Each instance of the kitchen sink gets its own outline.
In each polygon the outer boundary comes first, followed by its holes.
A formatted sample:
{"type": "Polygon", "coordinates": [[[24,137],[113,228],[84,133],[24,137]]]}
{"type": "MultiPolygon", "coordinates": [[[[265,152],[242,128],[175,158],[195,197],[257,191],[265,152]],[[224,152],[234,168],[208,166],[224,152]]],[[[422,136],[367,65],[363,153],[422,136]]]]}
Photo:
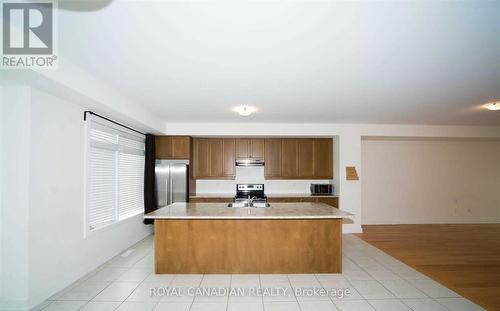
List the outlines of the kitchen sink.
{"type": "Polygon", "coordinates": [[[236,202],[234,203],[230,203],[226,206],[228,207],[237,208],[261,208],[270,207],[270,203],[260,202],[249,203],[251,204],[245,203],[236,202]]]}
{"type": "Polygon", "coordinates": [[[259,208],[271,207],[269,203],[261,202],[254,202],[256,203],[252,203],[250,207],[259,208]]]}
{"type": "Polygon", "coordinates": [[[239,208],[249,207],[249,204],[247,203],[230,203],[226,206],[228,207],[239,208]]]}

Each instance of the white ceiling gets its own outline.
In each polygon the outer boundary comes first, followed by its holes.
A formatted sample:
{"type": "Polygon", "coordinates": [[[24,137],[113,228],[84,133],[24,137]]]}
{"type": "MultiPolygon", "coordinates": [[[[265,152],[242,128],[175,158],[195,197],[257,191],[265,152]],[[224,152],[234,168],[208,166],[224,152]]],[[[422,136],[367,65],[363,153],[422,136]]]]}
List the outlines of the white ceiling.
{"type": "MultiPolygon", "coordinates": [[[[478,105],[493,99],[500,100],[500,1],[393,1],[389,2],[369,1],[213,1],[115,1],[97,10],[62,10],[59,19],[59,53],[88,71],[126,96],[161,116],[168,122],[295,122],[500,125],[500,113],[478,109],[478,105]],[[242,104],[254,105],[260,110],[249,118],[238,117],[230,108],[242,104]]],[[[65,1],[60,1],[60,6],[65,8],[65,1]]]]}

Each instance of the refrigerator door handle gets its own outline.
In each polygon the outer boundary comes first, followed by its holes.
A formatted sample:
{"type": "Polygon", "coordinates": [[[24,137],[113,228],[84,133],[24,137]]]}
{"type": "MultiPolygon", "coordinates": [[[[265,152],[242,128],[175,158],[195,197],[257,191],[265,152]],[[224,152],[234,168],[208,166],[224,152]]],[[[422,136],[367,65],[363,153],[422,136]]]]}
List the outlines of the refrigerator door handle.
{"type": "Polygon", "coordinates": [[[155,191],[157,195],[158,201],[158,207],[163,207],[168,205],[168,176],[169,172],[168,167],[160,160],[156,160],[155,173],[156,184],[155,191]]]}
{"type": "Polygon", "coordinates": [[[177,164],[172,164],[171,169],[171,178],[172,182],[171,187],[172,199],[172,203],[183,202],[187,202],[188,182],[188,172],[187,165],[183,163],[175,163],[177,164]]]}
{"type": "Polygon", "coordinates": [[[169,197],[170,201],[169,204],[173,204],[174,198],[173,187],[174,179],[172,175],[172,166],[170,166],[169,171],[170,169],[169,180],[169,190],[168,188],[169,197]]]}
{"type": "Polygon", "coordinates": [[[171,178],[170,165],[167,165],[166,170],[167,168],[167,175],[165,187],[167,188],[165,189],[166,195],[166,204],[167,206],[170,205],[171,196],[170,189],[170,182],[171,178]]]}

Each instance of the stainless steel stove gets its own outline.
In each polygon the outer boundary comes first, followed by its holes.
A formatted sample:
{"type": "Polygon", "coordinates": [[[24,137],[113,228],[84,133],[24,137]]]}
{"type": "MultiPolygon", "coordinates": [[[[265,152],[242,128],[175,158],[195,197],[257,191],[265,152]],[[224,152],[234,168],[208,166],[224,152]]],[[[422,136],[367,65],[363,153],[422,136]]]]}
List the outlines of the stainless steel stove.
{"type": "Polygon", "coordinates": [[[247,204],[252,203],[267,203],[267,198],[264,193],[264,184],[237,184],[236,189],[236,195],[233,202],[239,203],[243,203],[247,204]]]}

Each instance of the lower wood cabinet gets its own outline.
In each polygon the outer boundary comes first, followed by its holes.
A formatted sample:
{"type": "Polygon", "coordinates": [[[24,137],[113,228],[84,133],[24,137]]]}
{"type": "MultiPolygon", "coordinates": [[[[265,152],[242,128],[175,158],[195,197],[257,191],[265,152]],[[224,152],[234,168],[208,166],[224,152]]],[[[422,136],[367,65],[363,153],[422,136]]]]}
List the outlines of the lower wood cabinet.
{"type": "MultiPolygon", "coordinates": [[[[324,196],[319,197],[311,196],[307,196],[303,197],[268,197],[268,203],[286,203],[307,202],[324,203],[337,208],[339,207],[339,198],[336,196],[330,196],[332,197],[324,196]]],[[[193,196],[195,197],[190,197],[190,202],[195,203],[228,203],[233,202],[233,197],[199,197],[193,196]]]]}
{"type": "Polygon", "coordinates": [[[234,201],[234,197],[198,197],[194,196],[189,198],[189,202],[194,203],[231,203],[234,201]]]}
{"type": "Polygon", "coordinates": [[[324,203],[334,207],[339,208],[339,201],[337,196],[333,196],[329,197],[325,196],[319,197],[309,196],[307,197],[268,197],[268,202],[271,203],[284,203],[305,202],[324,203]]]}
{"type": "Polygon", "coordinates": [[[193,145],[193,155],[192,168],[193,178],[198,179],[235,179],[235,143],[234,139],[228,138],[194,138],[193,145]]]}

